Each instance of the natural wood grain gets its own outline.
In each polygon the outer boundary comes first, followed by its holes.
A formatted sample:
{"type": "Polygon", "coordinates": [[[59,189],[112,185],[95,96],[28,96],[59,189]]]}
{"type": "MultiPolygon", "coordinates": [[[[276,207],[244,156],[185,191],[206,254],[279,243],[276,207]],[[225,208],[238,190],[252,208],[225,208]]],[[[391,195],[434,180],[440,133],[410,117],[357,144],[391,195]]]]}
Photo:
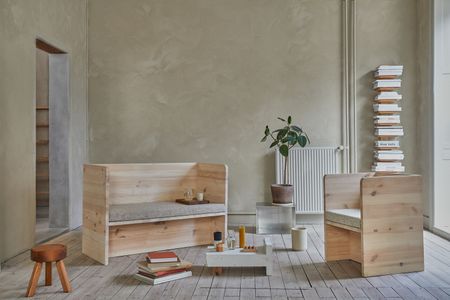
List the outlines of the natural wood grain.
{"type": "Polygon", "coordinates": [[[424,264],[422,226],[422,186],[421,175],[371,176],[367,176],[367,173],[347,175],[334,175],[325,177],[325,209],[361,207],[361,229],[352,228],[348,226],[325,220],[325,256],[327,261],[350,259],[357,262],[361,262],[363,276],[369,276],[417,271],[423,270],[424,264]]]}
{"type": "Polygon", "coordinates": [[[333,174],[324,176],[324,210],[335,209],[360,208],[361,202],[360,187],[360,183],[361,179],[365,177],[370,176],[371,173],[358,173],[356,174],[333,174]]]}
{"type": "Polygon", "coordinates": [[[109,222],[109,206],[118,204],[159,202],[164,201],[172,201],[183,196],[184,192],[188,187],[198,191],[206,190],[205,198],[214,203],[227,203],[227,167],[222,164],[178,163],[170,164],[110,164],[84,165],[84,209],[83,252],[91,257],[104,264],[108,264],[108,257],[132,254],[164,249],[208,244],[211,240],[211,233],[218,230],[226,233],[227,213],[207,213],[200,215],[192,215],[172,217],[166,217],[162,216],[158,218],[126,221],[109,222]]]}
{"type": "MultiPolygon", "coordinates": [[[[448,299],[450,291],[450,270],[445,263],[450,261],[450,242],[442,239],[425,230],[424,236],[426,268],[424,272],[369,277],[365,278],[361,277],[360,264],[350,261],[324,262],[323,224],[308,226],[308,250],[296,252],[290,249],[290,235],[270,235],[274,241],[273,262],[277,269],[271,277],[265,276],[263,268],[225,268],[223,274],[218,277],[212,275],[205,265],[206,248],[202,246],[178,249],[175,250],[179,256],[194,263],[192,277],[159,286],[143,285],[131,277],[136,270],[135,262],[143,260],[143,255],[135,255],[112,258],[108,266],[101,265],[81,253],[81,230],[70,231],[50,242],[65,244],[68,250],[68,257],[64,260],[73,290],[70,294],[62,293],[62,284],[57,280],[50,286],[42,286],[42,279],[36,298],[53,300],[61,299],[206,299],[211,296],[227,299],[249,299],[253,298],[264,299],[316,299],[320,298],[335,299],[338,295],[344,299],[389,299],[393,298],[414,299],[448,299]],[[296,280],[292,276],[293,269],[296,280]]],[[[4,263],[0,277],[0,299],[22,299],[27,288],[27,284],[34,265],[29,258],[28,251],[4,263]]],[[[246,238],[257,245],[262,241],[262,237],[248,234],[246,238]]]]}
{"type": "Polygon", "coordinates": [[[110,226],[109,231],[109,257],[126,255],[136,253],[141,253],[165,249],[170,245],[170,248],[176,248],[209,244],[212,240],[212,232],[219,231],[225,232],[224,223],[224,216],[216,217],[194,218],[179,220],[165,222],[147,223],[118,226],[110,226]]]}
{"type": "Polygon", "coordinates": [[[64,263],[62,260],[56,262],[56,266],[59,276],[64,292],[68,293],[72,290],[65,267],[64,263]]]}
{"type": "Polygon", "coordinates": [[[107,201],[108,195],[107,168],[102,166],[84,165],[84,172],[83,209],[83,227],[82,250],[83,253],[105,265],[108,265],[109,241],[108,227],[109,219],[109,204],[107,201]]]}
{"type": "Polygon", "coordinates": [[[42,266],[42,263],[40,262],[36,262],[33,269],[31,277],[29,282],[28,287],[26,294],[26,297],[33,297],[35,294],[36,289],[40,274],[42,266]]]}
{"type": "Polygon", "coordinates": [[[417,175],[409,175],[407,176],[388,176],[368,178],[361,181],[362,207],[362,238],[363,258],[362,271],[364,276],[401,273],[403,272],[422,271],[424,267],[423,241],[422,194],[422,177],[417,175]]]}
{"type": "Polygon", "coordinates": [[[52,262],[46,262],[45,265],[46,272],[45,273],[45,285],[47,286],[51,286],[52,284],[52,262]]]}

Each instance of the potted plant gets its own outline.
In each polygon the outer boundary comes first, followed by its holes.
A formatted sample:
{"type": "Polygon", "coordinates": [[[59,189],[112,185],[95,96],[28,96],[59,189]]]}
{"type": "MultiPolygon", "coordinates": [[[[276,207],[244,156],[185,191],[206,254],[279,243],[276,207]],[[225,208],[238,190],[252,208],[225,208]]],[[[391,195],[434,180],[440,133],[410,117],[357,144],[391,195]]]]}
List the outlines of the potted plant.
{"type": "Polygon", "coordinates": [[[293,185],[288,182],[288,170],[287,170],[289,155],[289,150],[296,145],[303,147],[310,143],[308,135],[301,127],[291,124],[293,119],[289,116],[285,119],[278,117],[278,119],[286,124],[281,128],[271,131],[267,124],[265,128],[264,135],[260,142],[266,142],[268,138],[272,142],[269,148],[278,147],[280,154],[284,157],[283,180],[282,184],[271,184],[272,199],[274,204],[291,204],[293,197],[293,185]]]}

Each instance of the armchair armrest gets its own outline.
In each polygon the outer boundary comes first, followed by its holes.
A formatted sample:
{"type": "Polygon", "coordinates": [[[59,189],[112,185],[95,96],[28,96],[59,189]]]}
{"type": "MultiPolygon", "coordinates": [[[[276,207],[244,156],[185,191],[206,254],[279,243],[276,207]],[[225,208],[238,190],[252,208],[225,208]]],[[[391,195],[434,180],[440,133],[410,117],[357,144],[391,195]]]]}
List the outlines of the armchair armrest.
{"type": "Polygon", "coordinates": [[[364,276],[370,276],[374,274],[388,274],[423,270],[423,227],[422,204],[422,177],[418,175],[395,175],[366,178],[361,179],[361,195],[362,201],[361,214],[363,257],[363,267],[362,272],[364,276]]]}

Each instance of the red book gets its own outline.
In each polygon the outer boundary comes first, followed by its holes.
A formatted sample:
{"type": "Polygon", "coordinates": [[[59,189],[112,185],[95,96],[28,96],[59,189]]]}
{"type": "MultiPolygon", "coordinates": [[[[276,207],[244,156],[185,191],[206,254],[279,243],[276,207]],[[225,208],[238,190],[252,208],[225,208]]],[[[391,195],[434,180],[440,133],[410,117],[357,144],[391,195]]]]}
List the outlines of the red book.
{"type": "Polygon", "coordinates": [[[152,252],[147,254],[148,259],[150,262],[151,263],[159,263],[174,262],[178,262],[179,260],[178,256],[173,252],[169,251],[165,251],[167,252],[152,252]]]}

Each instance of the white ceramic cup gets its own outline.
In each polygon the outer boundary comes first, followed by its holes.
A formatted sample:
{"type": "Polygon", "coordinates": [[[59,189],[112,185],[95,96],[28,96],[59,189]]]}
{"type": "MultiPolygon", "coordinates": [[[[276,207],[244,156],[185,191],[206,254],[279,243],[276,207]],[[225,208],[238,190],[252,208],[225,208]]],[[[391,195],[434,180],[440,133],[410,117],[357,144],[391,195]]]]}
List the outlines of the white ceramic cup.
{"type": "Polygon", "coordinates": [[[292,245],[292,249],[295,251],[303,251],[307,249],[307,229],[303,227],[295,227],[291,229],[292,245]]]}
{"type": "Polygon", "coordinates": [[[199,201],[203,201],[204,197],[204,193],[202,192],[197,192],[196,195],[197,200],[199,201]]]}

